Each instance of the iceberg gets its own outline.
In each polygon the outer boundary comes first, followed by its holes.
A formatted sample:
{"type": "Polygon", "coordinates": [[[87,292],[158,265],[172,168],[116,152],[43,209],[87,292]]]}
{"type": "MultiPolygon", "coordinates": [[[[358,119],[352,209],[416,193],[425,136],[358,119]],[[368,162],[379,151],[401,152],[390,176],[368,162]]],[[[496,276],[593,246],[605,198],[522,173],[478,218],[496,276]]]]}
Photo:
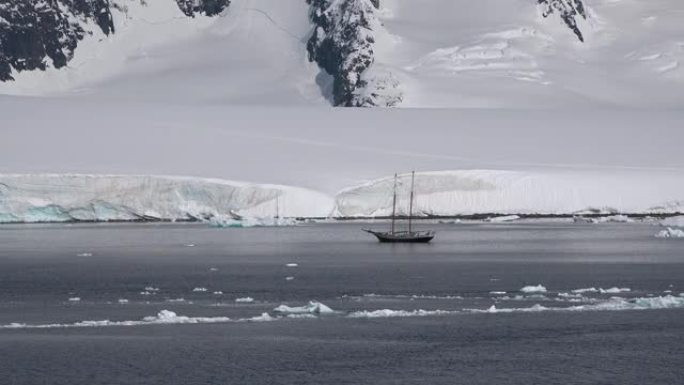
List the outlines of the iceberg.
{"type": "MultiPolygon", "coordinates": [[[[333,199],[319,192],[301,188],[276,185],[254,184],[216,179],[162,176],[88,175],[81,174],[0,174],[0,222],[55,222],[78,221],[133,221],[148,220],[171,221],[190,221],[234,217],[236,213],[247,219],[236,222],[251,225],[249,218],[266,218],[278,215],[288,218],[297,217],[324,217],[329,215],[333,207],[333,199]]],[[[291,221],[291,219],[272,219],[273,224],[279,221],[291,221]]]]}
{"type": "Polygon", "coordinates": [[[307,305],[298,307],[291,307],[283,304],[273,309],[275,312],[283,314],[323,314],[332,314],[336,312],[324,304],[316,301],[310,301],[307,305]]]}
{"type": "Polygon", "coordinates": [[[519,290],[522,292],[525,293],[546,293],[547,291],[546,287],[542,285],[538,285],[534,286],[525,286],[519,290]]]}
{"type": "Polygon", "coordinates": [[[664,230],[662,230],[655,235],[656,238],[684,238],[684,230],[669,228],[671,227],[668,227],[664,230]]]}

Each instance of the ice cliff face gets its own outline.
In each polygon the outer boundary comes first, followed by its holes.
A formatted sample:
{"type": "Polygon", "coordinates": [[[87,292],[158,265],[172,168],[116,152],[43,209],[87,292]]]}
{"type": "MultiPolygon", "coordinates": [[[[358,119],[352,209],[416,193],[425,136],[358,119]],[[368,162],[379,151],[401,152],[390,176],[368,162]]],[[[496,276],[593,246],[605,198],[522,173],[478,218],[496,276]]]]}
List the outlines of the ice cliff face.
{"type": "Polygon", "coordinates": [[[401,100],[401,94],[396,91],[400,83],[390,74],[375,74],[370,71],[375,59],[374,45],[376,44],[376,36],[383,27],[378,15],[380,0],[307,0],[311,8],[310,17],[315,27],[314,31],[307,45],[310,60],[317,62],[319,66],[334,77],[333,92],[333,101],[335,106],[358,107],[370,107],[374,106],[389,107],[397,105],[401,100]]]}
{"type": "MultiPolygon", "coordinates": [[[[44,70],[49,66],[60,68],[66,66],[81,40],[99,30],[105,35],[115,33],[113,18],[113,12],[125,12],[129,3],[136,2],[146,6],[146,0],[1,0],[0,4],[0,81],[13,80],[12,71],[44,70]]],[[[180,10],[186,15],[194,17],[197,13],[212,16],[219,13],[229,5],[230,0],[154,0],[158,1],[176,1],[180,10]]]]}
{"type": "Polygon", "coordinates": [[[542,15],[546,18],[552,15],[558,15],[567,26],[568,26],[581,42],[584,42],[584,36],[578,25],[578,18],[587,19],[587,13],[582,0],[537,0],[542,10],[542,15]]]}
{"type": "MultiPolygon", "coordinates": [[[[590,213],[676,213],[683,209],[680,190],[684,183],[669,175],[656,176],[645,185],[643,174],[615,173],[609,176],[590,172],[569,172],[553,173],[492,170],[455,170],[451,171],[417,173],[415,180],[414,214],[432,216],[466,215],[487,213],[510,214],[553,214],[590,213]]],[[[393,178],[384,178],[344,190],[336,196],[336,213],[341,216],[356,217],[388,216],[392,210],[393,178]]],[[[397,198],[397,212],[401,215],[408,214],[411,175],[402,175],[399,179],[397,198]]]]}
{"type": "Polygon", "coordinates": [[[81,175],[47,174],[43,175],[0,175],[0,223],[27,222],[170,220],[205,220],[226,217],[236,214],[247,217],[273,217],[277,214],[284,217],[326,217],[332,209],[332,199],[320,193],[300,188],[274,185],[261,185],[213,179],[149,176],[81,175]]]}

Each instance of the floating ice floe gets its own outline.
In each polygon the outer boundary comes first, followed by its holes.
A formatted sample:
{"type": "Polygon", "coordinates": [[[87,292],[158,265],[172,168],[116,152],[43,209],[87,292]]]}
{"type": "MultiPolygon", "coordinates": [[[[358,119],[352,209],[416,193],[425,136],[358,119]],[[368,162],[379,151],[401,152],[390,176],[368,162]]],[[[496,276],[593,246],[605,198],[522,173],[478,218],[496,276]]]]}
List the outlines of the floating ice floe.
{"type": "Polygon", "coordinates": [[[684,307],[684,298],[667,295],[668,296],[654,297],[625,298],[619,297],[611,297],[610,299],[590,304],[572,306],[568,307],[547,307],[537,304],[531,307],[525,308],[498,308],[493,305],[489,308],[484,310],[480,309],[464,309],[464,311],[472,313],[515,313],[538,312],[568,312],[591,311],[612,311],[635,310],[649,310],[679,308],[684,307]]]}
{"type": "Polygon", "coordinates": [[[170,298],[166,300],[166,302],[175,303],[185,302],[187,301],[183,298],[170,298]]]}
{"type": "Polygon", "coordinates": [[[384,294],[368,293],[370,294],[352,295],[344,295],[339,298],[344,299],[348,299],[358,301],[360,301],[368,299],[372,300],[399,299],[407,299],[412,301],[417,300],[461,300],[464,298],[462,296],[454,295],[435,295],[413,294],[384,294]]]}
{"type": "Polygon", "coordinates": [[[162,310],[155,316],[151,316],[145,317],[141,320],[112,321],[108,320],[86,321],[81,321],[73,323],[32,324],[18,323],[12,323],[4,325],[0,325],[0,329],[35,329],[68,328],[101,327],[124,326],[168,325],[175,324],[202,324],[217,323],[240,322],[267,322],[276,320],[267,313],[264,313],[258,316],[247,318],[232,319],[228,317],[221,316],[211,317],[192,317],[180,315],[172,311],[166,310],[162,310]]]}
{"type": "Polygon", "coordinates": [[[287,218],[265,217],[260,218],[254,217],[237,219],[232,216],[216,216],[211,218],[207,221],[210,226],[218,228],[239,228],[262,227],[294,226],[298,224],[297,220],[293,218],[287,218]]]}
{"type": "Polygon", "coordinates": [[[128,304],[129,302],[129,300],[128,299],[120,298],[122,299],[118,299],[118,303],[121,304],[128,304]]]}
{"type": "Polygon", "coordinates": [[[201,287],[196,287],[191,291],[196,292],[207,292],[208,290],[207,288],[201,287]]]}
{"type": "Polygon", "coordinates": [[[520,216],[516,215],[508,215],[506,216],[491,217],[484,220],[487,222],[496,223],[502,223],[515,221],[520,219],[520,216]]]}
{"type": "Polygon", "coordinates": [[[281,305],[273,309],[275,312],[283,314],[332,314],[336,312],[324,304],[317,301],[310,301],[307,305],[298,307],[292,307],[285,305],[281,305]]]}
{"type": "Polygon", "coordinates": [[[72,297],[68,298],[68,301],[71,302],[80,302],[81,300],[81,298],[79,297],[72,297]]]}
{"type": "Polygon", "coordinates": [[[161,289],[152,286],[148,286],[143,289],[147,292],[154,293],[161,291],[159,290],[161,289]]]}
{"type": "Polygon", "coordinates": [[[386,318],[409,317],[416,317],[439,316],[457,314],[461,312],[457,311],[437,310],[424,310],[420,309],[416,310],[401,310],[382,309],[378,310],[366,311],[368,310],[352,312],[347,315],[348,318],[386,318]]]}
{"type": "Polygon", "coordinates": [[[545,287],[540,284],[541,285],[531,286],[525,286],[519,290],[522,292],[525,293],[546,293],[547,291],[546,287],[545,287]]]}
{"type": "Polygon", "coordinates": [[[597,293],[599,290],[593,287],[589,288],[584,288],[576,289],[572,290],[572,293],[597,293]]]}
{"type": "Polygon", "coordinates": [[[662,230],[656,234],[655,235],[656,238],[673,238],[684,239],[684,230],[676,229],[674,229],[670,227],[669,227],[664,230],[662,230]]]}
{"type": "Polygon", "coordinates": [[[223,292],[221,291],[214,291],[213,294],[216,295],[223,295],[223,292]]]}
{"type": "Polygon", "coordinates": [[[490,291],[489,294],[494,295],[505,295],[508,293],[505,291],[490,291]]]}
{"type": "Polygon", "coordinates": [[[629,288],[623,288],[614,287],[606,289],[600,288],[599,291],[602,294],[614,294],[627,292],[631,292],[631,289],[629,288]]]}
{"type": "Polygon", "coordinates": [[[237,303],[250,303],[254,302],[254,299],[251,297],[243,297],[239,298],[236,298],[235,301],[237,303]]]}

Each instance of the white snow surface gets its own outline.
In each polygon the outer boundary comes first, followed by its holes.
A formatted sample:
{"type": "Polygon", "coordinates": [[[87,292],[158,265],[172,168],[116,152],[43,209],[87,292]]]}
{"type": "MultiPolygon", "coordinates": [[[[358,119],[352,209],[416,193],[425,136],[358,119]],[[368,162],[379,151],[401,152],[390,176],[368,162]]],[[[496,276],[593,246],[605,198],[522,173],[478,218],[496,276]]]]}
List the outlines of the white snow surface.
{"type": "MultiPolygon", "coordinates": [[[[403,94],[402,107],[521,107],[652,106],[681,107],[684,102],[684,45],[682,16],[684,5],[680,0],[585,0],[588,18],[579,25],[587,41],[581,44],[556,14],[544,19],[534,0],[481,0],[468,2],[448,0],[382,0],[379,13],[384,32],[375,36],[375,63],[363,78],[372,85],[378,82],[398,83],[397,89],[403,94]]],[[[0,93],[19,95],[57,95],[113,101],[141,101],[179,104],[250,105],[329,105],[324,96],[329,92],[329,78],[307,59],[305,44],[313,29],[305,0],[234,0],[220,17],[184,17],[173,1],[115,0],[126,7],[126,12],[113,11],[116,33],[106,37],[93,26],[85,26],[95,33],[80,44],[66,69],[18,73],[15,82],[0,83],[0,93]]]]}
{"type": "Polygon", "coordinates": [[[251,184],[214,179],[156,176],[74,175],[53,174],[25,175],[0,175],[0,222],[36,222],[82,220],[89,221],[134,220],[148,217],[167,220],[179,220],[229,215],[233,212],[248,217],[273,216],[276,212],[276,198],[279,202],[279,213],[284,216],[327,216],[332,208],[332,200],[324,194],[309,190],[284,186],[251,184]]]}
{"type": "Polygon", "coordinates": [[[116,33],[106,36],[93,27],[93,35],[80,43],[66,69],[15,73],[16,82],[0,83],[0,94],[47,96],[62,96],[113,101],[151,102],[177,104],[220,105],[228,104],[239,105],[269,104],[286,105],[329,105],[317,83],[318,67],[307,59],[305,43],[312,26],[308,18],[308,7],[304,0],[248,0],[232,1],[228,9],[216,17],[185,17],[173,0],[158,0],[142,2],[138,0],[113,0],[126,8],[125,13],[112,8],[116,33]]]}
{"type": "MultiPolygon", "coordinates": [[[[646,181],[642,175],[625,172],[601,173],[575,171],[555,172],[526,172],[495,170],[457,170],[451,171],[416,173],[415,182],[414,215],[445,215],[487,213],[516,214],[549,214],[572,213],[587,211],[637,213],[677,212],[684,211],[684,178],[677,178],[671,175],[654,175],[646,181]]],[[[343,216],[382,216],[391,214],[393,177],[387,177],[344,190],[336,196],[336,212],[343,216]]],[[[400,178],[397,209],[399,214],[408,214],[409,203],[410,175],[403,174],[400,178]]]]}

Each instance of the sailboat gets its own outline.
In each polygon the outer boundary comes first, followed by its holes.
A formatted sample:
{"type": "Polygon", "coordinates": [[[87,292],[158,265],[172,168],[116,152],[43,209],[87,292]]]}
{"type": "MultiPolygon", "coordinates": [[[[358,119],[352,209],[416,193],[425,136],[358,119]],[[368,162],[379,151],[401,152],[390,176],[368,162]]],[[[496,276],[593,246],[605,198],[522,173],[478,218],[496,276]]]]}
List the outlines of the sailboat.
{"type": "Polygon", "coordinates": [[[408,224],[408,231],[396,231],[396,215],[397,193],[397,183],[398,177],[396,173],[394,177],[392,214],[391,221],[390,232],[382,232],[365,229],[362,230],[374,235],[382,243],[429,243],[435,236],[435,231],[413,231],[412,226],[412,215],[414,195],[415,171],[412,171],[411,185],[408,224]]]}

